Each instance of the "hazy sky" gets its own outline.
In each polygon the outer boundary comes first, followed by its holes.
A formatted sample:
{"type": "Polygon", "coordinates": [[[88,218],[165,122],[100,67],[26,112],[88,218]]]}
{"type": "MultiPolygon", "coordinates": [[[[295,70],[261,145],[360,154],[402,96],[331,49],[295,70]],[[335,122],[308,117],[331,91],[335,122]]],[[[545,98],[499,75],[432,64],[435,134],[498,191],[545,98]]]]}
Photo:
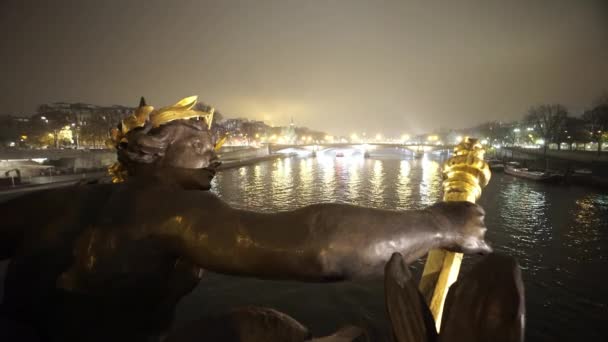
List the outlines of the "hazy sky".
{"type": "Polygon", "coordinates": [[[608,87],[608,1],[563,0],[457,1],[357,1],[353,0],[203,1],[56,0],[50,1],[0,0],[0,113],[30,114],[39,103],[59,101],[135,105],[143,94],[153,106],[164,106],[194,93],[230,117],[241,116],[265,120],[274,124],[286,124],[292,116],[296,123],[338,134],[360,131],[393,134],[469,126],[483,121],[519,119],[530,105],[559,101],[578,113],[608,87]]]}

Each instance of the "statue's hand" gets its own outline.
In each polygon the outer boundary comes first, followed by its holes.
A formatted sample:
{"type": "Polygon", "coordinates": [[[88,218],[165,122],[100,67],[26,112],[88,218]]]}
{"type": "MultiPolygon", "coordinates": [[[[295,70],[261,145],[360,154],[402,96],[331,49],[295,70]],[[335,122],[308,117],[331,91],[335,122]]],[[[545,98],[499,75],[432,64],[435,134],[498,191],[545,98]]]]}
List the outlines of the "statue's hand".
{"type": "Polygon", "coordinates": [[[492,252],[492,248],[486,243],[485,238],[486,227],[484,223],[485,212],[481,206],[468,202],[441,202],[429,208],[434,215],[438,218],[442,240],[442,248],[455,252],[470,254],[487,254],[492,252]]]}

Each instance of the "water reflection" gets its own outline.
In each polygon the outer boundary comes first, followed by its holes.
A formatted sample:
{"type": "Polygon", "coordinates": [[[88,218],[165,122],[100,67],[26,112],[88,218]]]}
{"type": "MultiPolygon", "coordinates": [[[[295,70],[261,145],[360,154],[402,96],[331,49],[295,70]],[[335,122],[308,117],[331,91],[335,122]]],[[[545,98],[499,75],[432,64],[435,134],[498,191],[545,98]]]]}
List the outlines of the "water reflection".
{"type": "Polygon", "coordinates": [[[352,158],[350,161],[348,171],[348,198],[352,199],[353,203],[360,204],[359,200],[361,184],[361,178],[362,158],[352,158]]]}
{"type": "Polygon", "coordinates": [[[430,159],[429,154],[425,153],[422,159],[420,160],[422,172],[422,178],[419,185],[420,199],[419,203],[425,206],[433,204],[437,201],[440,195],[441,187],[441,180],[440,165],[436,160],[430,159]]]}
{"type": "Polygon", "coordinates": [[[410,182],[410,178],[411,166],[409,160],[402,160],[399,165],[399,172],[397,184],[397,195],[399,199],[397,209],[408,209],[411,207],[412,197],[412,192],[410,182]]]}
{"type": "Polygon", "coordinates": [[[576,255],[571,256],[572,262],[589,262],[606,260],[607,256],[603,253],[603,248],[607,248],[608,246],[603,246],[599,243],[602,237],[602,222],[606,213],[608,213],[608,196],[597,196],[589,195],[576,201],[576,207],[572,210],[571,214],[574,219],[574,221],[566,232],[564,242],[564,247],[576,251],[576,255]]]}
{"type": "Polygon", "coordinates": [[[369,201],[375,206],[382,206],[383,202],[384,188],[383,180],[384,181],[383,169],[383,165],[381,160],[372,160],[373,164],[372,171],[370,179],[370,194],[369,201]]]}
{"type": "Polygon", "coordinates": [[[293,184],[294,180],[292,176],[292,169],[291,164],[292,158],[286,158],[275,161],[272,177],[271,188],[273,197],[280,203],[285,203],[287,208],[290,203],[293,202],[293,184]]]}
{"type": "Polygon", "coordinates": [[[551,226],[548,222],[548,208],[544,192],[538,191],[527,182],[511,182],[505,186],[501,193],[502,200],[502,204],[499,208],[499,214],[504,224],[503,229],[504,234],[509,237],[508,243],[502,246],[508,253],[526,261],[535,260],[536,262],[532,263],[528,262],[524,263],[524,267],[529,267],[530,274],[535,274],[540,268],[548,266],[543,261],[544,256],[540,247],[549,245],[552,239],[552,231],[551,226]]]}

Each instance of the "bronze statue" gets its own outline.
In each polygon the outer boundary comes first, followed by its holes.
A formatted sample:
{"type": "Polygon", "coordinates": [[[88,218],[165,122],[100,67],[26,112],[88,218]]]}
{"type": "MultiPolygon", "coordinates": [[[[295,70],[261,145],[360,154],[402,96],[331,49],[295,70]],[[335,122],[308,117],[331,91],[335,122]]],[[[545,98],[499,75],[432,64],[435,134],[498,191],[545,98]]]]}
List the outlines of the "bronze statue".
{"type": "Polygon", "coordinates": [[[343,204],[317,204],[290,211],[266,214],[232,208],[208,190],[218,163],[210,128],[213,111],[206,113],[192,110],[197,98],[185,98],[173,106],[155,110],[144,103],[112,133],[113,144],[117,149],[119,163],[111,168],[116,184],[85,185],[38,192],[23,196],[2,205],[0,211],[3,222],[0,232],[0,259],[12,259],[8,268],[2,312],[4,316],[36,328],[43,340],[123,340],[127,341],[148,340],[162,336],[169,328],[176,303],[194,288],[205,271],[263,278],[321,282],[343,280],[383,273],[384,265],[394,252],[401,253],[408,264],[436,247],[466,253],[486,253],[492,251],[484,240],[484,211],[477,205],[466,202],[439,203],[423,210],[397,211],[367,208],[343,204]]]}

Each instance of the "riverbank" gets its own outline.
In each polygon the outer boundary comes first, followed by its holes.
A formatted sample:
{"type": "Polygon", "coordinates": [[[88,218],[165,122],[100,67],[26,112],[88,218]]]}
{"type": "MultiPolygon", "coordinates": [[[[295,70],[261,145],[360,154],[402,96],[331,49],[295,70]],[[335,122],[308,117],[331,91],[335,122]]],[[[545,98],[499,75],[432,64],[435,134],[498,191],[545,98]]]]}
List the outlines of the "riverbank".
{"type": "Polygon", "coordinates": [[[585,151],[568,151],[548,150],[546,154],[541,150],[514,148],[504,148],[488,154],[490,158],[502,160],[504,163],[513,162],[518,162],[522,167],[537,170],[545,170],[554,172],[563,175],[563,180],[559,183],[570,185],[578,185],[608,189],[608,153],[603,152],[599,155],[597,152],[585,151]]]}
{"type": "MultiPolygon", "coordinates": [[[[93,172],[64,175],[50,176],[30,177],[23,182],[14,186],[9,185],[5,187],[0,188],[0,202],[31,192],[56,188],[74,185],[79,183],[83,183],[99,181],[104,182],[109,182],[110,178],[106,170],[93,172]]],[[[273,154],[254,158],[236,159],[228,160],[222,163],[218,169],[220,171],[244,166],[248,166],[259,162],[270,161],[294,156],[291,154],[273,154]]]]}
{"type": "Polygon", "coordinates": [[[260,162],[266,161],[270,160],[281,159],[294,156],[296,154],[272,154],[258,157],[234,160],[230,160],[222,161],[222,163],[218,169],[218,171],[224,170],[237,167],[246,166],[260,162]]]}

